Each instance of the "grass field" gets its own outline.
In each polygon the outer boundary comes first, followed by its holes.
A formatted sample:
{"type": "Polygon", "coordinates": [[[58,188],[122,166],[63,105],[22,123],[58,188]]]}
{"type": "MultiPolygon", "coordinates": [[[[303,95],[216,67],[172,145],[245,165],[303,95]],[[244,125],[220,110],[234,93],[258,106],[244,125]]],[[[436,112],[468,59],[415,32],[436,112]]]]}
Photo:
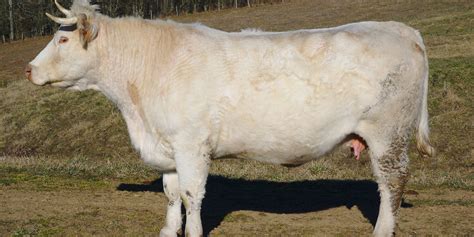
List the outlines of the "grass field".
{"type": "MultiPolygon", "coordinates": [[[[117,109],[101,95],[95,92],[68,92],[53,88],[32,86],[23,76],[23,67],[49,42],[50,36],[0,45],[0,236],[65,235],[155,235],[163,224],[167,201],[161,187],[160,175],[143,164],[131,147],[124,123],[117,109]]],[[[431,138],[437,150],[437,156],[430,158],[419,158],[412,144],[411,155],[411,176],[400,214],[399,231],[400,235],[474,235],[474,147],[470,141],[474,135],[474,1],[387,1],[355,1],[291,0],[282,4],[268,5],[183,16],[173,19],[182,22],[197,22],[228,31],[236,31],[242,28],[258,28],[271,31],[326,27],[362,20],[393,20],[400,21],[420,30],[427,46],[430,62],[429,103],[431,138]]],[[[289,168],[250,161],[236,160],[215,161],[212,166],[202,213],[205,231],[212,236],[343,236],[366,235],[371,232],[378,213],[378,196],[376,184],[373,180],[367,153],[358,161],[351,157],[348,147],[341,147],[325,157],[296,168],[289,168]]]]}

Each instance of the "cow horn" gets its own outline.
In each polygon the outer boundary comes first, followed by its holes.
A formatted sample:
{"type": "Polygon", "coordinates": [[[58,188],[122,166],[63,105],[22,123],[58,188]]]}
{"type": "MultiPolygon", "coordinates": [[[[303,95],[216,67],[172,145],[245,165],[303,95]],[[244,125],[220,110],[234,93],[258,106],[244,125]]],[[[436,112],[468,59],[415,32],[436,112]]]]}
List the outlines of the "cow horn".
{"type": "Polygon", "coordinates": [[[50,18],[50,19],[59,24],[67,25],[71,25],[76,24],[78,20],[77,17],[64,18],[60,18],[52,15],[48,13],[45,14],[50,18]]]}
{"type": "Polygon", "coordinates": [[[61,5],[59,4],[57,0],[55,0],[55,4],[59,10],[63,13],[68,17],[71,17],[72,15],[71,11],[68,10],[61,5]]]}

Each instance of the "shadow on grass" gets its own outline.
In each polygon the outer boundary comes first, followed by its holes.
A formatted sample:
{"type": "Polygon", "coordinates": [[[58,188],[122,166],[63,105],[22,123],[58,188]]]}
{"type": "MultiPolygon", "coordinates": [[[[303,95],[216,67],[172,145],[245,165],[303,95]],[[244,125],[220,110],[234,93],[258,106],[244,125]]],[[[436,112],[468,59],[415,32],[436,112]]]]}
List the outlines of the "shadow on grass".
{"type": "MultiPolygon", "coordinates": [[[[377,219],[380,201],[376,182],[369,180],[328,180],[285,182],[275,182],[259,180],[252,181],[241,179],[232,179],[219,176],[209,176],[206,188],[206,195],[203,201],[202,212],[202,216],[204,232],[206,236],[215,228],[219,225],[226,215],[234,211],[245,210],[274,213],[303,213],[319,211],[342,206],[346,206],[349,209],[355,206],[359,209],[365,218],[374,226],[377,219]]],[[[116,189],[121,191],[142,192],[163,192],[162,185],[162,179],[158,179],[149,184],[120,184],[116,189]]],[[[406,203],[402,203],[402,207],[410,207],[413,205],[406,203]]]]}

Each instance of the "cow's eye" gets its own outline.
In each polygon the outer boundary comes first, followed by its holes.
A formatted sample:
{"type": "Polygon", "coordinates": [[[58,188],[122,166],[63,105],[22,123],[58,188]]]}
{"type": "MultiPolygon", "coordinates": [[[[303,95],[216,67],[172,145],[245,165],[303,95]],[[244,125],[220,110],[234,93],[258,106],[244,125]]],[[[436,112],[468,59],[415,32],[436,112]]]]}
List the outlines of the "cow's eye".
{"type": "Polygon", "coordinates": [[[61,36],[59,40],[59,44],[62,44],[68,42],[69,39],[67,37],[63,36],[61,36]]]}

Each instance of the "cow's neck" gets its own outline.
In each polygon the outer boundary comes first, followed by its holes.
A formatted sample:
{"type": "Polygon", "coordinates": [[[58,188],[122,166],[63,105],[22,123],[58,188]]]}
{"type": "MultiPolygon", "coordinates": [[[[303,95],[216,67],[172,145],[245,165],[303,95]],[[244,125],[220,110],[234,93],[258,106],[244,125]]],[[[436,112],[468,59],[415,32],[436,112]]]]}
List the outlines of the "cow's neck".
{"type": "Polygon", "coordinates": [[[145,85],[150,85],[146,82],[158,78],[160,63],[164,60],[160,52],[163,47],[167,47],[167,37],[160,37],[160,31],[159,26],[139,19],[128,18],[122,19],[114,19],[105,17],[99,21],[100,23],[100,33],[97,39],[101,58],[100,73],[101,77],[98,81],[98,86],[103,93],[116,104],[121,110],[125,111],[134,105],[131,93],[139,93],[145,85]]]}
{"type": "Polygon", "coordinates": [[[151,98],[149,95],[155,93],[166,80],[162,68],[167,67],[174,60],[173,56],[176,46],[182,38],[182,30],[177,32],[169,25],[176,23],[156,22],[152,22],[136,19],[115,19],[104,17],[100,22],[100,31],[97,44],[101,61],[99,68],[99,77],[97,81],[97,86],[108,98],[114,102],[121,111],[127,122],[130,121],[141,123],[145,132],[156,132],[156,129],[151,129],[147,121],[144,108],[145,98],[149,104],[151,98]]]}

